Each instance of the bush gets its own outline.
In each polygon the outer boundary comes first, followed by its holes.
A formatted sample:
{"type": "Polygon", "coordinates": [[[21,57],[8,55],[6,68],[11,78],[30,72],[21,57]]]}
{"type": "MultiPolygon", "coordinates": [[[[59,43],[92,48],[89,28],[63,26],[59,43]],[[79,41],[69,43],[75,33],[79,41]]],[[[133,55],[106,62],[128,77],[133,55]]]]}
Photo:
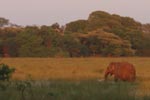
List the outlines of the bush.
{"type": "Polygon", "coordinates": [[[8,81],[11,77],[12,73],[16,70],[13,68],[9,68],[9,66],[5,64],[0,64],[0,80],[4,81],[7,80],[8,81]]]}

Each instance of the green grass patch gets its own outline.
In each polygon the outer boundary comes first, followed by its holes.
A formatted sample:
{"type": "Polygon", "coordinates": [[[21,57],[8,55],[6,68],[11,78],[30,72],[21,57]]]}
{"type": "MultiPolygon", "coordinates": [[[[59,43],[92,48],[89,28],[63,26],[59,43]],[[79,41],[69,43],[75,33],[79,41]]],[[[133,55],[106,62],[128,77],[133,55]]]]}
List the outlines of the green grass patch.
{"type": "Polygon", "coordinates": [[[89,81],[15,81],[17,82],[5,83],[7,82],[3,83],[1,81],[0,88],[0,99],[3,100],[149,100],[150,98],[150,97],[147,96],[143,97],[136,97],[135,92],[136,94],[136,90],[137,84],[135,83],[117,82],[118,83],[112,82],[107,82],[89,81]]]}

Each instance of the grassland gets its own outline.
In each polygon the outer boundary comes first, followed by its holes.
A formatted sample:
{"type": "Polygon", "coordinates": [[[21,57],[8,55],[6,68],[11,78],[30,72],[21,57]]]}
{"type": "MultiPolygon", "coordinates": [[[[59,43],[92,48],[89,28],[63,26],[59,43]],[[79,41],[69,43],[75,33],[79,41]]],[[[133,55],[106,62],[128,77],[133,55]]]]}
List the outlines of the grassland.
{"type": "Polygon", "coordinates": [[[124,83],[118,82],[120,83],[107,82],[89,81],[62,81],[58,80],[60,81],[46,81],[22,82],[13,82],[7,89],[2,91],[0,89],[0,99],[5,100],[149,100],[150,98],[150,97],[147,96],[141,97],[135,95],[136,85],[137,84],[128,83],[124,83]],[[21,87],[24,88],[24,90],[21,90],[21,87]],[[30,84],[28,87],[27,84],[30,84]],[[25,87],[25,88],[23,87],[24,85],[25,87]],[[18,87],[20,88],[15,88],[18,87]]]}
{"type": "MultiPolygon", "coordinates": [[[[126,61],[131,63],[135,66],[137,74],[137,78],[136,83],[139,85],[137,86],[136,87],[136,95],[141,96],[150,95],[150,58],[146,58],[130,57],[128,58],[7,58],[3,59],[0,61],[1,63],[5,63],[12,67],[16,68],[16,72],[14,73],[12,78],[14,81],[17,80],[28,80],[30,79],[38,81],[44,80],[46,81],[55,80],[72,81],[76,82],[83,81],[87,81],[92,80],[96,82],[91,85],[94,88],[92,89],[96,89],[93,84],[97,84],[97,80],[103,80],[104,73],[107,66],[110,62],[115,61],[126,61]]],[[[89,87],[88,84],[87,87],[89,87]]],[[[71,85],[70,89],[72,87],[71,85]]],[[[93,90],[88,90],[91,91],[93,90]]],[[[75,91],[78,92],[80,91],[75,91]]],[[[96,91],[99,92],[101,91],[96,91]]]]}
{"type": "Polygon", "coordinates": [[[3,59],[0,61],[1,63],[5,63],[17,69],[13,77],[14,80],[25,80],[29,78],[30,77],[34,80],[47,80],[51,79],[74,80],[80,80],[99,79],[103,79],[104,72],[108,64],[113,61],[126,61],[131,63],[134,64],[135,68],[136,68],[138,80],[149,80],[150,78],[150,58],[139,58],[137,57],[133,58],[7,58],[3,59]]]}

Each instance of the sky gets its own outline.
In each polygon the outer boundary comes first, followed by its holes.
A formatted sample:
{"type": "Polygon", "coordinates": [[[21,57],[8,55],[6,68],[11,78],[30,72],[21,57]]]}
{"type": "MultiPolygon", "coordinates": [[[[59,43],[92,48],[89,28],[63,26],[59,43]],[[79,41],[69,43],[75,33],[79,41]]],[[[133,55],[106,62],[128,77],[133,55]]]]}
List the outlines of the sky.
{"type": "Polygon", "coordinates": [[[94,11],[104,11],[108,12],[112,14],[118,14],[118,15],[131,17],[138,21],[142,23],[150,23],[150,0],[0,0],[0,17],[2,17],[6,18],[10,20],[10,22],[20,25],[50,25],[56,22],[57,22],[62,25],[63,25],[71,21],[74,21],[80,19],[87,19],[90,13],[94,11]]]}

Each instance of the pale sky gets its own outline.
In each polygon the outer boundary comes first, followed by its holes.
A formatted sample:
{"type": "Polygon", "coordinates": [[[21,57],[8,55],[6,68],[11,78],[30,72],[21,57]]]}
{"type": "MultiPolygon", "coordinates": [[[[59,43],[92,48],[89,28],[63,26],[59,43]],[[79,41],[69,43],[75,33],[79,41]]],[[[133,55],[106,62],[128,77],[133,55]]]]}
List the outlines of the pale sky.
{"type": "Polygon", "coordinates": [[[119,15],[132,17],[136,20],[143,23],[150,23],[150,0],[0,0],[0,17],[2,17],[6,18],[10,20],[10,22],[15,23],[19,25],[50,25],[56,22],[60,23],[61,24],[65,24],[71,21],[72,21],[80,19],[87,19],[89,15],[91,12],[99,10],[108,12],[112,14],[119,14],[119,15]]]}

